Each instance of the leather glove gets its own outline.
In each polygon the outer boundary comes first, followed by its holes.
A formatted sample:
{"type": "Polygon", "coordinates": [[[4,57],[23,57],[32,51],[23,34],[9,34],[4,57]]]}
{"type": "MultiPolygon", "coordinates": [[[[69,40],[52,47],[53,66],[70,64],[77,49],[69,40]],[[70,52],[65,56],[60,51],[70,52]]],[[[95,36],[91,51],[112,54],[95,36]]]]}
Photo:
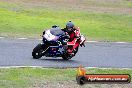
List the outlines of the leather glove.
{"type": "Polygon", "coordinates": [[[66,41],[62,41],[62,45],[67,45],[67,42],[66,41]]]}

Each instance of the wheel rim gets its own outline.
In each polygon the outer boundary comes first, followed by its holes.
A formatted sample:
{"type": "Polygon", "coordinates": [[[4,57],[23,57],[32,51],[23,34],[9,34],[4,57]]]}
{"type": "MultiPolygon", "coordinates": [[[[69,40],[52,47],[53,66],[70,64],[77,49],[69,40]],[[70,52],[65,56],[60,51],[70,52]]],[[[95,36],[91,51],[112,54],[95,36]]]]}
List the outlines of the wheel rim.
{"type": "Polygon", "coordinates": [[[40,50],[40,51],[34,53],[34,57],[36,58],[40,58],[42,55],[42,51],[44,50],[40,50]]]}
{"type": "Polygon", "coordinates": [[[40,53],[35,53],[36,56],[40,55],[38,54],[40,53]]]}

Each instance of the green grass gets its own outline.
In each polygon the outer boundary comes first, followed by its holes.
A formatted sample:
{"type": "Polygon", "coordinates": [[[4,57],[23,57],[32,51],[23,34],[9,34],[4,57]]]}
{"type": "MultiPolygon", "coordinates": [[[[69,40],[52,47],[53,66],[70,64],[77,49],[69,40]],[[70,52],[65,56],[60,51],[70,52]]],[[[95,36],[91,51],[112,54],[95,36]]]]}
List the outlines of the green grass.
{"type": "MultiPolygon", "coordinates": [[[[118,13],[120,14],[114,13],[101,13],[84,11],[80,11],[74,10],[72,11],[67,9],[55,10],[54,10],[50,8],[27,8],[21,5],[0,2],[0,36],[15,37],[23,37],[36,38],[40,37],[40,35],[46,28],[50,28],[51,26],[55,24],[59,25],[63,28],[68,20],[70,20],[74,21],[75,24],[81,28],[81,32],[89,39],[87,40],[91,40],[110,41],[125,41],[132,42],[132,15],[130,14],[124,14],[118,13]]],[[[131,2],[127,5],[131,6],[131,2]]]]}
{"type": "MultiPolygon", "coordinates": [[[[32,88],[35,83],[37,84],[37,83],[54,82],[58,83],[59,82],[68,81],[66,82],[74,81],[76,85],[76,80],[75,80],[77,72],[77,69],[70,69],[72,68],[66,69],[61,69],[45,68],[44,69],[38,68],[12,68],[8,69],[2,68],[0,70],[0,87],[3,88],[30,88],[28,87],[32,88]]],[[[101,69],[89,68],[91,69],[87,69],[87,74],[130,74],[132,77],[132,69],[101,69]]]]}
{"type": "Polygon", "coordinates": [[[75,77],[74,76],[75,72],[76,73],[75,69],[71,70],[73,69],[54,69],[50,68],[52,69],[45,68],[47,69],[33,68],[21,68],[17,69],[0,69],[0,87],[3,88],[28,88],[36,83],[42,82],[46,82],[50,81],[52,82],[56,81],[57,82],[62,81],[66,81],[70,80],[71,77],[72,81],[75,77]]]}

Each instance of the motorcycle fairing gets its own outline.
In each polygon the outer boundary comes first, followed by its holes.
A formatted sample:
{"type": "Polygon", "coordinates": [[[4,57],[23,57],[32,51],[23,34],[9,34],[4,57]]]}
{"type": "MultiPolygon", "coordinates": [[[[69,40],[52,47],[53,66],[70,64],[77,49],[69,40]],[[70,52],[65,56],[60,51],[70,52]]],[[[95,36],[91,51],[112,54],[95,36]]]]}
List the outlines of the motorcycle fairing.
{"type": "Polygon", "coordinates": [[[50,30],[47,30],[43,36],[44,37],[49,41],[54,41],[52,40],[56,41],[58,38],[58,37],[52,34],[51,34],[50,30]]]}
{"type": "Polygon", "coordinates": [[[62,55],[64,50],[62,46],[49,46],[49,49],[45,52],[47,52],[47,55],[45,56],[50,57],[55,57],[53,56],[61,57],[61,55],[62,55]]]}
{"type": "Polygon", "coordinates": [[[81,40],[80,44],[84,43],[86,39],[82,34],[80,40],[81,40]]]}

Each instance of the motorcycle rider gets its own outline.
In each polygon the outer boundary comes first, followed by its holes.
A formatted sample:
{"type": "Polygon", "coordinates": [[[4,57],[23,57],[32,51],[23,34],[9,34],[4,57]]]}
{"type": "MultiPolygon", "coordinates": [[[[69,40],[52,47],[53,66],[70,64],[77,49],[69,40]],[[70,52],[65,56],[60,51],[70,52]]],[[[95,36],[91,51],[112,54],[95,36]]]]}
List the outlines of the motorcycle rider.
{"type": "Polygon", "coordinates": [[[63,31],[67,33],[70,37],[68,42],[67,43],[68,47],[67,52],[73,56],[77,53],[79,45],[80,45],[80,39],[79,41],[80,35],[80,28],[75,26],[73,22],[69,21],[68,23],[67,21],[66,28],[62,29],[63,31]]]}

